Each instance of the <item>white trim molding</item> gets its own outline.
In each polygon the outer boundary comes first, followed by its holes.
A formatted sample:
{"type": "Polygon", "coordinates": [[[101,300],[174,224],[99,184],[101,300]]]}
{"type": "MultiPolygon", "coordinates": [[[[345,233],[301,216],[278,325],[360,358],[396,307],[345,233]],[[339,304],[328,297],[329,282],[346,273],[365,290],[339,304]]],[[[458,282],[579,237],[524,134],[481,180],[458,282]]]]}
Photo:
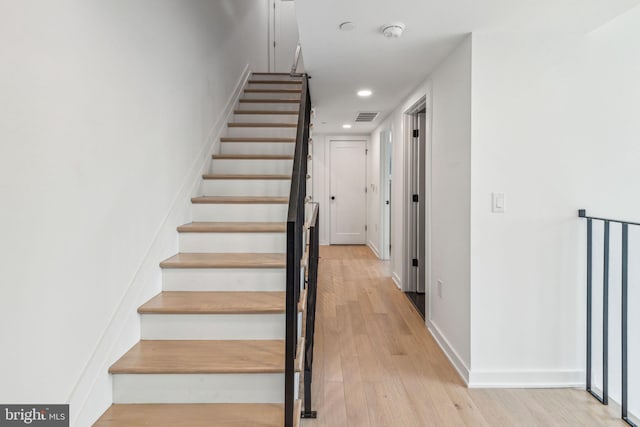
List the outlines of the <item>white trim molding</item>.
{"type": "Polygon", "coordinates": [[[469,388],[560,388],[585,387],[585,374],[584,370],[483,370],[472,370],[469,375],[469,380],[468,384],[469,388]]]}
{"type": "Polygon", "coordinates": [[[467,365],[435,324],[431,320],[427,320],[426,323],[429,331],[452,364],[463,381],[469,387],[469,381],[470,371],[467,365]]]}

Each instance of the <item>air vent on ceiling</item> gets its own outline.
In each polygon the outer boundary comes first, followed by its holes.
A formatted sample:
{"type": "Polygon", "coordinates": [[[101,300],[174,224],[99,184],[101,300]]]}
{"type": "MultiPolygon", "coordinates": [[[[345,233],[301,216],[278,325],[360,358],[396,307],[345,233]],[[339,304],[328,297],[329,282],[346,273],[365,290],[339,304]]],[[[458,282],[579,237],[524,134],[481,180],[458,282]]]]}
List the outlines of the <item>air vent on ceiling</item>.
{"type": "Polygon", "coordinates": [[[355,117],[355,122],[373,122],[377,117],[379,113],[377,112],[358,112],[356,118],[355,117]]]}

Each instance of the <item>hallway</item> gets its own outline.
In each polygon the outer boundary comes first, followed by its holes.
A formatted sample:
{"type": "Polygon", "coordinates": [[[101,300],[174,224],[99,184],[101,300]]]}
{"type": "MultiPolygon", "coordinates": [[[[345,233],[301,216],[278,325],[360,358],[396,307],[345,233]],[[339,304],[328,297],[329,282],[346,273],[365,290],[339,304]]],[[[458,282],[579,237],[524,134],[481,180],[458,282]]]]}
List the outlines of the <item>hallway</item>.
{"type": "Polygon", "coordinates": [[[626,426],[618,417],[619,411],[615,405],[602,406],[581,389],[557,389],[537,390],[467,389],[426,328],[422,319],[413,306],[388,276],[386,263],[379,261],[366,246],[323,246],[320,250],[320,257],[313,383],[313,409],[318,410],[318,420],[302,420],[302,427],[385,426],[403,427],[415,426],[626,426]]]}

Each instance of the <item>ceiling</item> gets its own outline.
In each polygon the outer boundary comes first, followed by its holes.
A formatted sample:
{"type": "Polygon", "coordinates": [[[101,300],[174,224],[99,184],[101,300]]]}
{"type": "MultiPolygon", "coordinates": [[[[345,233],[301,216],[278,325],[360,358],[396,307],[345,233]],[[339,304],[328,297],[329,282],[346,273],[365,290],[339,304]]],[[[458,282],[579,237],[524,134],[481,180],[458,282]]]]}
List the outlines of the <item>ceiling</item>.
{"type": "Polygon", "coordinates": [[[310,84],[313,104],[316,109],[315,131],[321,133],[364,134],[372,132],[378,125],[460,43],[468,33],[484,30],[515,27],[535,31],[590,31],[637,4],[640,0],[322,0],[296,0],[296,9],[306,72],[312,77],[310,84]],[[398,39],[386,39],[381,33],[381,26],[401,21],[407,26],[404,35],[398,39]],[[376,111],[381,113],[373,123],[354,123],[356,113],[364,111],[376,111]],[[338,24],[351,20],[357,27],[351,31],[341,31],[338,24]],[[374,92],[369,98],[359,98],[355,93],[364,87],[374,92]],[[352,129],[346,130],[341,127],[345,123],[353,124],[352,129]]]}

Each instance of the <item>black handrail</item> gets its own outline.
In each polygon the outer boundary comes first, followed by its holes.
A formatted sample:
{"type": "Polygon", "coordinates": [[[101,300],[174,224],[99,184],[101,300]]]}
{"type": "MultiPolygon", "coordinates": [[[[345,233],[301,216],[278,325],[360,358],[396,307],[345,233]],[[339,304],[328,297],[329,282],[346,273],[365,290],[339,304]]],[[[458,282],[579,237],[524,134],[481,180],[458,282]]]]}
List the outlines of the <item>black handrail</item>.
{"type": "Polygon", "coordinates": [[[301,264],[304,248],[304,234],[307,163],[311,107],[307,75],[302,75],[302,88],[293,166],[286,227],[287,238],[286,267],[286,322],[285,345],[285,385],[284,408],[285,427],[293,427],[294,423],[295,390],[296,390],[295,362],[298,343],[298,304],[303,283],[301,283],[301,264]]]}
{"type": "Polygon", "coordinates": [[[628,257],[628,244],[629,226],[640,226],[640,223],[613,219],[587,216],[585,209],[578,210],[578,217],[587,219],[587,307],[586,390],[604,405],[608,405],[608,367],[609,339],[608,335],[609,323],[609,275],[610,253],[610,223],[618,223],[622,225],[621,260],[622,275],[621,280],[621,348],[621,375],[622,379],[621,408],[621,417],[629,426],[638,427],[635,423],[631,421],[628,415],[628,257]],[[602,376],[603,383],[601,396],[597,395],[592,388],[591,372],[592,368],[592,314],[593,276],[592,272],[593,262],[592,258],[593,248],[593,221],[600,221],[604,223],[603,274],[603,302],[602,313],[603,317],[602,334],[603,357],[602,376]]]}
{"type": "Polygon", "coordinates": [[[305,331],[305,339],[304,396],[304,409],[302,413],[302,418],[317,418],[317,412],[312,410],[311,386],[313,371],[313,357],[315,326],[315,322],[319,252],[319,205],[314,202],[312,212],[308,221],[309,227],[309,251],[306,290],[307,294],[306,318],[305,331]]]}

